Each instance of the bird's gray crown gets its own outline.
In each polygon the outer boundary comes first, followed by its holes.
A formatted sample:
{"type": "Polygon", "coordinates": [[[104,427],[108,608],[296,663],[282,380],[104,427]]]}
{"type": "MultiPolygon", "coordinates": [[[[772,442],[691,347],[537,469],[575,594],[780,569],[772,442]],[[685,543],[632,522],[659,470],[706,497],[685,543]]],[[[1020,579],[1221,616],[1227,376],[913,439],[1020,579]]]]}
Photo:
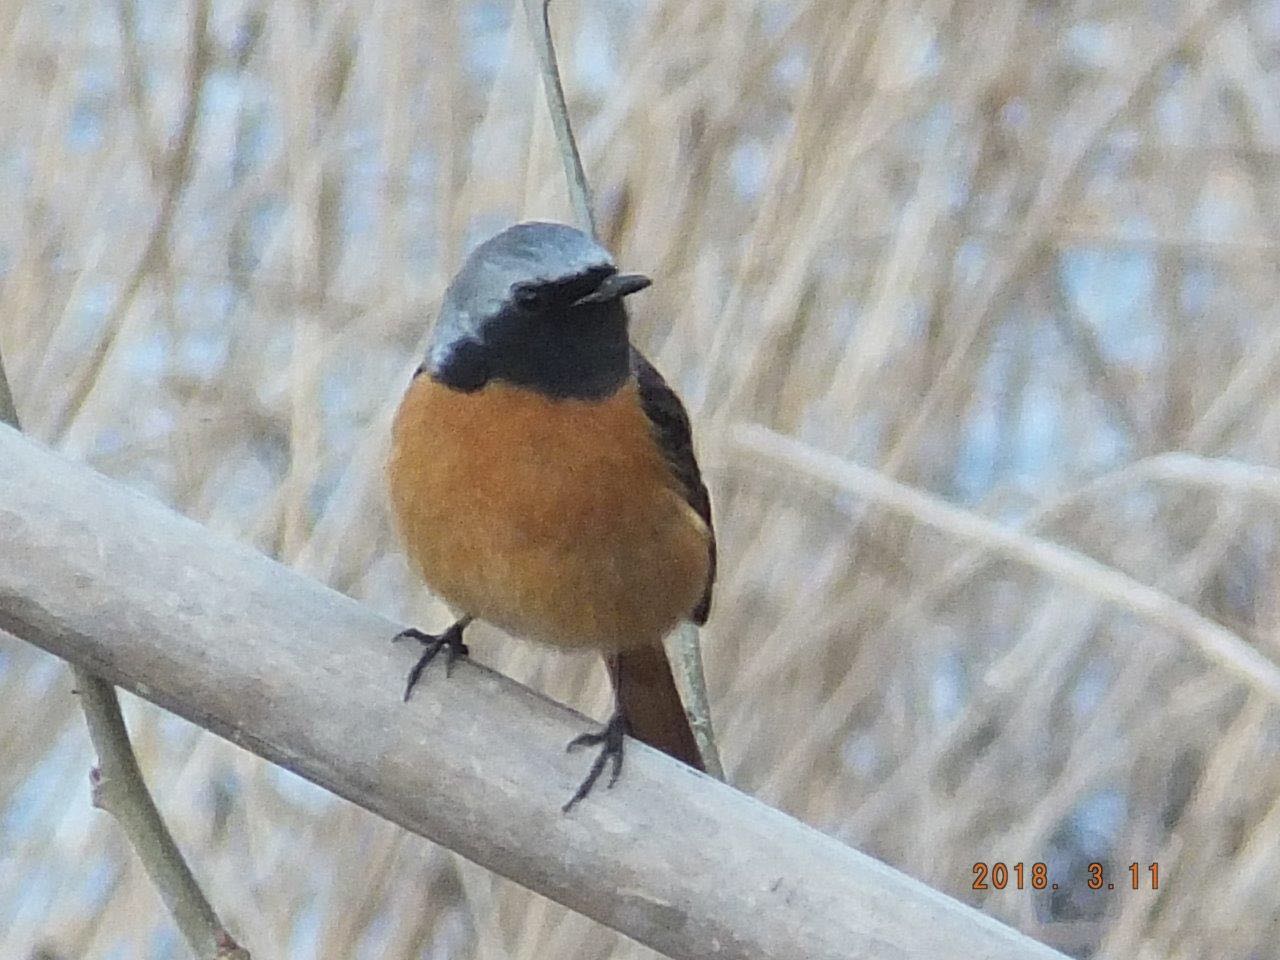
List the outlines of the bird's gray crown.
{"type": "Polygon", "coordinates": [[[513,225],[482,243],[470,254],[447,288],[432,340],[430,359],[436,363],[442,362],[451,345],[465,339],[480,340],[483,323],[502,313],[519,291],[534,288],[571,284],[580,279],[594,282],[617,272],[616,264],[608,251],[585,233],[568,225],[549,222],[526,222],[513,225]]]}
{"type": "Polygon", "coordinates": [[[620,273],[609,252],[585,233],[564,224],[532,222],[513,225],[475,248],[447,288],[425,362],[418,371],[451,388],[471,393],[496,380],[527,387],[554,398],[593,399],[611,395],[629,377],[631,348],[623,299],[651,284],[647,276],[620,273]]]}

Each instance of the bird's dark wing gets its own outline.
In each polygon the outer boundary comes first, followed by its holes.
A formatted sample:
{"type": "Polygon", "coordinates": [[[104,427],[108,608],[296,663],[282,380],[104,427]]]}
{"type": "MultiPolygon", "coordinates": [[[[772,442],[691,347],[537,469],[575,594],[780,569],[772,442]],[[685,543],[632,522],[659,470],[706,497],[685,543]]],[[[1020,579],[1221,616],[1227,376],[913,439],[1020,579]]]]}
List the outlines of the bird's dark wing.
{"type": "Polygon", "coordinates": [[[702,625],[708,617],[716,571],[716,543],[709,496],[693,451],[690,421],[681,401],[662,376],[638,350],[632,349],[632,368],[637,384],[642,408],[653,426],[655,435],[668,463],[682,490],[686,500],[708,527],[710,559],[708,577],[703,596],[690,615],[692,622],[702,625]]]}

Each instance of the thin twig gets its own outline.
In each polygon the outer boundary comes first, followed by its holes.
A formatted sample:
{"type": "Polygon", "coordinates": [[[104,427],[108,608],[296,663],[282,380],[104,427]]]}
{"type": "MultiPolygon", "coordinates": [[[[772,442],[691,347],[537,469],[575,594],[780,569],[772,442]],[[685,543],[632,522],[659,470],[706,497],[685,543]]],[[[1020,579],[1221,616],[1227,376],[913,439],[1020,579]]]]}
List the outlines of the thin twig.
{"type": "Polygon", "coordinates": [[[0,420],[16,429],[21,429],[16,407],[10,390],[4,366],[2,352],[0,352],[0,420]]]}
{"type": "Polygon", "coordinates": [[[672,645],[674,653],[673,672],[707,773],[723,781],[725,776],[710,720],[710,710],[700,646],[699,631],[696,625],[685,622],[673,638],[672,645]]]}
{"type": "Polygon", "coordinates": [[[80,668],[74,668],[76,685],[99,762],[91,776],[94,805],[112,815],[125,833],[174,920],[197,957],[218,960],[249,960],[250,956],[226,931],[198,884],[166,826],[147,789],[131,746],[114,687],[80,668]]]}
{"type": "Polygon", "coordinates": [[[569,195],[580,227],[594,238],[597,234],[590,190],[573,133],[557,62],[549,21],[549,0],[524,0],[530,34],[538,54],[548,105],[564,167],[569,195]]]}

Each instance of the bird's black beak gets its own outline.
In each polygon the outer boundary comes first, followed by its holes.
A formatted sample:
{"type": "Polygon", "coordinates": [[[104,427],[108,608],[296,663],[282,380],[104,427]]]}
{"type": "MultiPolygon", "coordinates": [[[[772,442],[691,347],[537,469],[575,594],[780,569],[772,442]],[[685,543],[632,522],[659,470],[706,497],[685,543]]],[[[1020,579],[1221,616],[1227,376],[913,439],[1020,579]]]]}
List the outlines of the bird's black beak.
{"type": "Polygon", "coordinates": [[[577,300],[574,305],[601,303],[617,300],[642,290],[651,285],[652,281],[649,277],[638,274],[613,274],[605,279],[593,292],[577,300]]]}

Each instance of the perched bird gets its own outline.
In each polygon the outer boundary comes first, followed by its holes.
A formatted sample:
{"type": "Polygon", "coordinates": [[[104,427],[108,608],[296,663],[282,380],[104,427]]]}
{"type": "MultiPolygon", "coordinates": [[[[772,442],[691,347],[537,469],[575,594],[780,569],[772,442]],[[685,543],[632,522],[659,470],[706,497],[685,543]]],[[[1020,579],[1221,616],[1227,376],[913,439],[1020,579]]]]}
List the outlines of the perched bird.
{"type": "Polygon", "coordinates": [[[407,679],[406,700],[426,665],[443,649],[449,663],[467,652],[462,633],[473,619],[482,619],[514,635],[562,648],[598,650],[607,660],[617,709],[602,731],[577,737],[569,746],[600,745],[600,752],[565,811],[587,795],[610,760],[610,787],[620,775],[626,733],[700,769],[704,768],[662,645],[663,637],[683,619],[703,624],[709,612],[717,556],[709,499],[692,447],[690,424],[680,399],[630,341],[624,298],[650,285],[648,277],[620,273],[609,252],[580,230],[557,223],[531,222],[512,226],[477,247],[448,286],[427,353],[395,416],[389,478],[393,511],[406,551],[430,588],[461,616],[438,636],[407,629],[425,648],[407,679]]]}

